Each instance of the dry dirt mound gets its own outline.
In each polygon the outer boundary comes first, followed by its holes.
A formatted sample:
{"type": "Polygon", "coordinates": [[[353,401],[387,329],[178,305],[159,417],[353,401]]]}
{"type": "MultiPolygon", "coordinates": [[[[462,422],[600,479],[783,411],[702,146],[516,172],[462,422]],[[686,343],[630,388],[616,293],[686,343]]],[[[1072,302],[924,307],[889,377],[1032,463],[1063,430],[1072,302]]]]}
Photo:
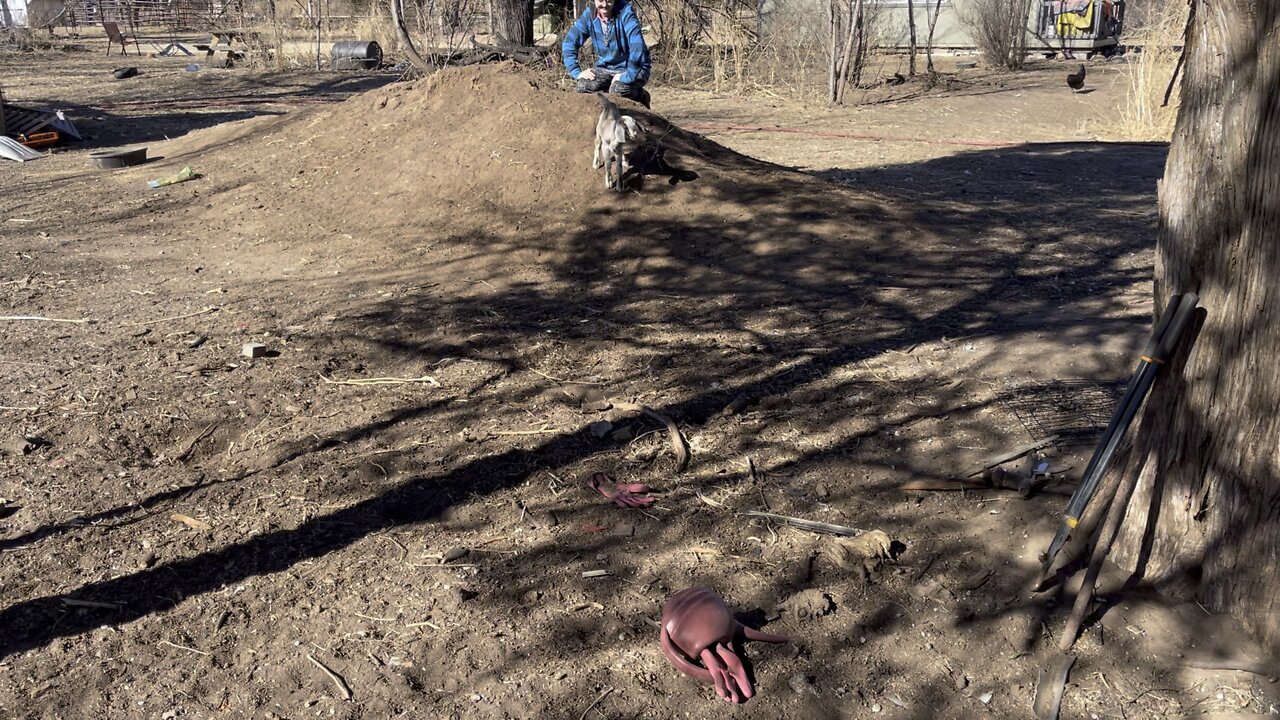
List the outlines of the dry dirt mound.
{"type": "MultiPolygon", "coordinates": [[[[468,234],[477,230],[502,234],[508,229],[576,222],[585,211],[627,203],[640,212],[653,203],[607,193],[601,174],[590,167],[592,141],[599,104],[595,96],[568,93],[514,64],[452,69],[417,82],[400,84],[358,95],[337,106],[306,111],[281,119],[261,118],[196,132],[164,149],[169,157],[192,155],[204,168],[234,167],[235,173],[208,172],[209,180],[227,194],[206,213],[210,222],[220,222],[238,205],[247,217],[257,210],[276,211],[282,228],[293,230],[313,224],[356,235],[411,228],[468,234]]],[[[624,101],[624,111],[639,118],[664,150],[671,165],[700,175],[692,184],[739,183],[755,188],[735,197],[686,190],[662,177],[649,177],[641,192],[647,198],[679,193],[679,213],[715,211],[720,204],[757,197],[761,186],[785,176],[789,182],[816,182],[806,177],[741,156],[696,134],[680,130],[661,117],[624,101]]]]}

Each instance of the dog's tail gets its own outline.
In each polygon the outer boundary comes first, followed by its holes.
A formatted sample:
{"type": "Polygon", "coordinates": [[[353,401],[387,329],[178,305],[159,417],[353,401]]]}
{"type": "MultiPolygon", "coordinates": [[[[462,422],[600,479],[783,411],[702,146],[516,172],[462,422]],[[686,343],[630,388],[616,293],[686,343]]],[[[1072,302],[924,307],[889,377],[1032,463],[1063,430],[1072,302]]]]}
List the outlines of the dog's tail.
{"type": "Polygon", "coordinates": [[[609,100],[606,94],[602,92],[597,92],[603,111],[608,114],[616,120],[621,117],[620,110],[616,104],[609,100]]]}

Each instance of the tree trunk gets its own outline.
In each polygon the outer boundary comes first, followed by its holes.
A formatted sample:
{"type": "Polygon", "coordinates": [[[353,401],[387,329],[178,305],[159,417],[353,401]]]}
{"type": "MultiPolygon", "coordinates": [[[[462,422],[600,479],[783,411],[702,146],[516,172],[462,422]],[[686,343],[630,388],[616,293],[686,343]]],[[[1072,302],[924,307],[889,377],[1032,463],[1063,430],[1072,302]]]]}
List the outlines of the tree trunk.
{"type": "MultiPolygon", "coordinates": [[[[836,90],[835,100],[836,104],[843,104],[847,85],[850,62],[853,54],[855,36],[858,28],[855,21],[856,13],[853,4],[854,0],[850,0],[847,4],[847,29],[845,41],[840,57],[835,86],[836,90]]],[[[860,4],[861,0],[856,0],[860,4]]]]}
{"type": "Polygon", "coordinates": [[[914,15],[914,0],[907,0],[909,40],[909,77],[915,77],[917,70],[917,36],[916,25],[914,15]]]}
{"type": "Polygon", "coordinates": [[[933,60],[933,55],[935,31],[942,0],[935,0],[933,12],[929,17],[928,33],[926,40],[926,70],[931,75],[936,73],[933,60]]]}
{"type": "Polygon", "coordinates": [[[404,15],[401,0],[390,0],[392,19],[399,39],[411,64],[420,71],[426,73],[432,70],[433,66],[426,61],[415,47],[404,20],[404,15]]]}
{"type": "Polygon", "coordinates": [[[11,12],[6,0],[0,0],[0,22],[6,27],[13,27],[13,20],[11,12]]]}
{"type": "Polygon", "coordinates": [[[1273,650],[1280,650],[1280,550],[1280,376],[1274,359],[1280,349],[1280,144],[1280,4],[1274,0],[1194,0],[1199,3],[1187,40],[1180,109],[1161,187],[1155,292],[1158,306],[1174,292],[1197,291],[1208,314],[1201,329],[1182,340],[1197,339],[1184,363],[1172,362],[1153,389],[1126,462],[1118,472],[1137,473],[1138,485],[1112,557],[1152,582],[1190,577],[1197,585],[1201,602],[1211,610],[1231,612],[1273,650]]]}
{"type": "Polygon", "coordinates": [[[834,104],[837,99],[837,85],[839,61],[838,20],[839,14],[836,7],[837,0],[828,0],[827,4],[830,41],[830,51],[828,69],[828,102],[834,104]]]}
{"type": "Polygon", "coordinates": [[[503,44],[526,47],[533,46],[533,0],[494,0],[493,6],[494,10],[493,27],[496,44],[503,44]]]}

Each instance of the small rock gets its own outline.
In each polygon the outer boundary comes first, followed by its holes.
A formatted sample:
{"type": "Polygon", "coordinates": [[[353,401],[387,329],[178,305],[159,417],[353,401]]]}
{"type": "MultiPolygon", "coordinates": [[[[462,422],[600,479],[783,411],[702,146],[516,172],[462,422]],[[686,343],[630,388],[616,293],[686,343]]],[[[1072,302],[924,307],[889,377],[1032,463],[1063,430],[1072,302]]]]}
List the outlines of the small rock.
{"type": "Polygon", "coordinates": [[[812,684],[808,677],[802,673],[795,673],[789,679],[788,684],[795,693],[800,694],[810,693],[814,691],[812,684]]]}
{"type": "Polygon", "coordinates": [[[453,594],[456,600],[460,603],[466,602],[478,596],[479,593],[473,590],[460,586],[453,588],[453,594]]]}
{"type": "Polygon", "coordinates": [[[446,563],[455,561],[465,557],[470,553],[469,549],[465,547],[455,547],[444,553],[442,557],[442,563],[446,563]]]}
{"type": "Polygon", "coordinates": [[[635,531],[635,526],[630,524],[619,524],[612,527],[611,534],[615,536],[630,537],[634,535],[635,531]]]}
{"type": "Polygon", "coordinates": [[[815,493],[818,497],[823,499],[828,498],[830,494],[829,490],[825,484],[819,483],[815,489],[815,493]]]}
{"type": "Polygon", "coordinates": [[[956,676],[954,680],[954,685],[957,691],[963,691],[967,687],[969,683],[969,679],[965,676],[961,674],[956,676]]]}
{"type": "Polygon", "coordinates": [[[589,430],[592,436],[598,439],[602,439],[612,431],[613,427],[612,423],[605,421],[597,421],[589,424],[589,430]]]}
{"type": "Polygon", "coordinates": [[[883,707],[878,703],[873,703],[871,707],[872,713],[880,713],[883,707]]]}
{"type": "Polygon", "coordinates": [[[630,425],[614,430],[610,437],[615,441],[620,442],[629,442],[634,439],[635,439],[636,435],[634,428],[630,425]]]}
{"type": "Polygon", "coordinates": [[[443,684],[443,688],[445,692],[455,692],[459,689],[460,685],[459,681],[455,678],[450,677],[445,680],[443,684]]]}
{"type": "Polygon", "coordinates": [[[985,704],[989,704],[993,696],[993,692],[986,692],[978,697],[979,701],[985,704]]]}
{"type": "Polygon", "coordinates": [[[207,336],[200,335],[189,339],[185,343],[187,348],[192,349],[198,348],[208,340],[207,336]]]}
{"type": "Polygon", "coordinates": [[[257,358],[264,357],[268,350],[266,345],[259,343],[250,342],[243,345],[241,353],[244,357],[251,358],[257,358]]]}
{"type": "Polygon", "coordinates": [[[152,552],[146,552],[142,557],[140,562],[143,568],[148,568],[155,564],[157,557],[156,553],[152,552]]]}
{"type": "Polygon", "coordinates": [[[546,527],[554,527],[558,524],[558,520],[556,516],[553,512],[548,510],[540,512],[535,515],[536,521],[538,524],[546,527]]]}

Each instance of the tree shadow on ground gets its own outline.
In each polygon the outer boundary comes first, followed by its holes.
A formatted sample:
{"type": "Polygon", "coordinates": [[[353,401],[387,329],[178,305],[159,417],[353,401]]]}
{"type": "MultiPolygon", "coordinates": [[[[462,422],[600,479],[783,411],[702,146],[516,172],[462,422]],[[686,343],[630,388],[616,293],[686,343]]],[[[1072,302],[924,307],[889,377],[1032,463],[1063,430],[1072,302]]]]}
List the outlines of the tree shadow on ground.
{"type": "MultiPolygon", "coordinates": [[[[374,414],[342,418],[346,428],[281,445],[255,475],[260,482],[324,472],[314,491],[339,506],[280,529],[263,525],[199,553],[62,592],[23,599],[0,611],[0,658],[168,610],[174,603],[348,552],[369,538],[430,525],[463,534],[483,527],[449,511],[508,492],[545,473],[574,475],[615,448],[583,431],[589,417],[539,404],[558,382],[539,369],[545,360],[602,379],[610,396],[643,402],[717,444],[696,451],[694,468],[666,497],[663,522],[637,521],[636,535],[563,533],[542,537],[510,558],[481,561],[486,588],[472,603],[489,620],[543,612],[529,593],[550,592],[558,602],[613,597],[600,615],[546,614],[510,638],[505,656],[471,677],[474,688],[498,682],[505,673],[537,670],[546,648],[571,653],[577,666],[604,662],[653,632],[642,616],[625,616],[618,586],[594,586],[576,575],[605,553],[649,612],[670,592],[703,582],[725,589],[735,609],[780,607],[808,588],[838,594],[844,630],[802,639],[793,655],[752,647],[757,663],[805,669],[836,665],[856,636],[880,639],[881,655],[857,659],[869,696],[908,693],[895,684],[910,661],[883,641],[919,631],[926,640],[902,642],[901,653],[932,643],[958,622],[995,627],[1020,611],[1015,598],[1034,570],[1021,566],[956,584],[950,580],[999,563],[990,546],[966,532],[966,513],[994,520],[970,499],[938,496],[910,502],[893,488],[900,479],[948,474],[911,427],[940,421],[948,432],[993,436],[982,415],[991,399],[966,379],[1001,372],[1019,338],[1045,332],[1078,352],[1083,374],[1109,367],[1090,350],[1099,334],[1139,335],[1150,318],[1123,301],[1149,280],[1154,188],[1164,156],[1160,148],[1079,145],[1004,149],[841,177],[857,186],[911,195],[891,205],[799,177],[753,182],[707,176],[683,190],[716,200],[719,210],[690,216],[668,194],[634,199],[670,209],[647,217],[620,207],[588,213],[579,229],[549,248],[543,238],[499,235],[450,238],[466,251],[440,259],[405,257],[376,276],[317,279],[311,292],[333,300],[308,312],[339,316],[332,331],[354,346],[410,362],[442,357],[467,358],[444,399],[427,403],[406,394],[374,414]],[[872,586],[801,561],[814,547],[758,544],[759,556],[739,555],[743,535],[770,531],[698,502],[696,494],[720,495],[745,510],[744,486],[798,514],[840,504],[850,509],[849,525],[890,528],[908,539],[905,563],[872,586]],[[475,429],[524,422],[521,407],[536,407],[565,431],[515,444],[475,429]],[[919,373],[887,379],[879,375],[876,358],[924,350],[960,363],[950,372],[921,361],[919,373]],[[498,284],[505,270],[532,252],[542,253],[550,281],[498,284]],[[773,459],[758,488],[727,468],[752,454],[773,459]],[[683,563],[683,547],[719,544],[722,560],[690,570],[683,563]],[[383,477],[357,481],[355,450],[376,452],[383,477]],[[737,394],[759,403],[752,415],[726,422],[721,409],[737,394]],[[921,596],[917,586],[945,568],[951,589],[921,596]],[[813,476],[843,477],[829,498],[815,499],[813,476]],[[450,431],[432,434],[429,453],[412,444],[424,421],[450,431]],[[465,268],[467,286],[422,287],[421,277],[458,278],[465,268]],[[1060,179],[1086,176],[1088,190],[1064,197],[1060,179]],[[116,606],[67,610],[65,598],[116,606]],[[568,569],[549,590],[546,568],[568,569]],[[374,288],[413,287],[388,298],[374,288]],[[969,356],[948,337],[976,344],[969,356]]],[[[931,670],[937,679],[909,692],[912,718],[953,702],[958,648],[951,646],[952,659],[931,670]]],[[[764,685],[772,697],[744,707],[745,716],[776,716],[786,680],[771,672],[764,685]]],[[[211,484],[191,496],[242,506],[253,490],[211,484]]],[[[548,690],[543,708],[582,705],[588,689],[581,686],[548,690]]],[[[855,687],[795,700],[821,715],[855,687]]],[[[575,499],[560,510],[576,518],[616,517],[575,499]]],[[[658,691],[696,702],[690,686],[664,677],[658,691]]],[[[1048,518],[1049,511],[1030,507],[1006,513],[1010,523],[1048,518]]],[[[403,232],[406,244],[433,236],[429,218],[403,232]]],[[[289,282],[261,284],[260,300],[290,293],[289,282]]],[[[300,332],[290,342],[323,345],[329,334],[300,332]]],[[[476,666],[476,648],[440,662],[476,666]]],[[[85,515],[96,523],[130,511],[117,507],[85,515]]],[[[141,505],[167,505],[175,495],[159,492],[141,505]]],[[[642,659],[654,659],[654,644],[646,641],[642,659]]],[[[1021,633],[1034,647],[1039,628],[1021,633]]],[[[49,538],[45,528],[25,538],[49,538]]]]}

